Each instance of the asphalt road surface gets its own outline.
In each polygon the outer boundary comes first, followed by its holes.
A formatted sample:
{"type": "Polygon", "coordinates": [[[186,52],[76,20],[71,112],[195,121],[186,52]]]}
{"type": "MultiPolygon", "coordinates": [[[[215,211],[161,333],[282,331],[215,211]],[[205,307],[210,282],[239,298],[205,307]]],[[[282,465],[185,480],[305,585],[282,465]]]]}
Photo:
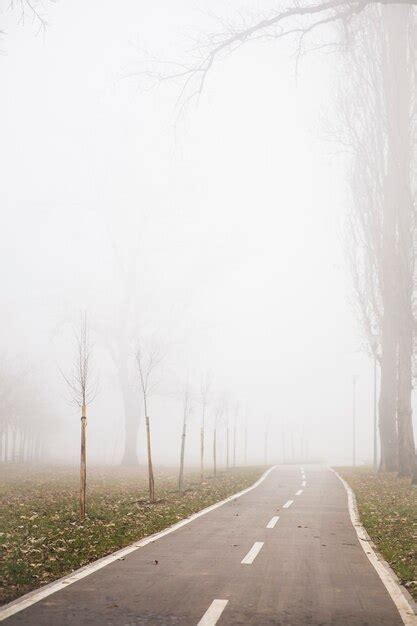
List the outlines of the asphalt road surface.
{"type": "Polygon", "coordinates": [[[222,626],[235,624],[264,626],[277,625],[401,626],[403,622],[394,603],[360,545],[349,516],[346,491],[334,473],[325,468],[315,467],[282,466],[274,469],[258,487],[159,539],[12,616],[5,621],[6,625],[54,626],[109,625],[126,626],[147,625],[222,626]]]}

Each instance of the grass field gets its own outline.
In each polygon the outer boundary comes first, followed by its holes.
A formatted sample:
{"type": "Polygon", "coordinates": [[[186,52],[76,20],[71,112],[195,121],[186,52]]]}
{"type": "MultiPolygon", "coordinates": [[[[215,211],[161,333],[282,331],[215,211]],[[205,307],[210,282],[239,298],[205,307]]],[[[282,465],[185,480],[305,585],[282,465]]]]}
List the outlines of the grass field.
{"type": "Polygon", "coordinates": [[[383,474],[375,473],[369,468],[337,468],[338,472],[349,484],[355,493],[361,520],[380,553],[393,569],[412,595],[417,599],[417,486],[410,485],[410,480],[397,478],[395,474],[387,473],[383,474]]]}
{"type": "Polygon", "coordinates": [[[186,491],[181,497],[177,491],[177,471],[162,469],[156,472],[157,503],[152,504],[148,501],[146,475],[143,469],[113,468],[93,468],[88,471],[88,518],[81,524],[78,513],[78,472],[77,468],[59,467],[19,466],[10,464],[2,467],[0,483],[0,547],[1,551],[0,570],[0,603],[5,603],[30,590],[52,581],[94,560],[164,528],[215,502],[220,500],[250,485],[261,475],[263,468],[239,468],[218,473],[217,479],[208,478],[201,485],[197,472],[186,475],[186,491]]]}

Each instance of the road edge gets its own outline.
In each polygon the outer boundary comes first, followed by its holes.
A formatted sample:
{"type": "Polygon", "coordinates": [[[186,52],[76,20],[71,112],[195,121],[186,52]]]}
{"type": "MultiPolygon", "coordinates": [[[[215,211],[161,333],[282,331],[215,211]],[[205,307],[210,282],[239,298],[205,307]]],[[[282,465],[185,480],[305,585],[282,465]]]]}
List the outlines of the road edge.
{"type": "Polygon", "coordinates": [[[360,545],[382,581],[390,596],[397,608],[405,626],[417,626],[417,605],[407,590],[400,582],[396,574],[380,554],[365,528],[361,523],[355,494],[350,486],[333,467],[328,468],[334,473],[344,486],[348,496],[348,507],[351,521],[357,535],[360,545]]]}
{"type": "Polygon", "coordinates": [[[0,622],[29,607],[47,597],[82,579],[116,561],[122,559],[129,554],[175,531],[202,516],[222,506],[227,503],[240,497],[258,487],[278,465],[274,465],[263,473],[259,479],[249,487],[207,507],[176,523],[168,527],[163,530],[148,536],[138,541],[88,564],[59,579],[48,584],[38,589],[32,591],[0,607],[0,622]]]}

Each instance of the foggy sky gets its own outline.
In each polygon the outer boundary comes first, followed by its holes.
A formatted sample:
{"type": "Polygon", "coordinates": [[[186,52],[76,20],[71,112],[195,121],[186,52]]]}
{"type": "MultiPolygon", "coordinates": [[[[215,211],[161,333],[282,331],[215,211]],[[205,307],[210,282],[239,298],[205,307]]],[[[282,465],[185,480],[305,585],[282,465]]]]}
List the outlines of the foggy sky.
{"type": "MultiPolygon", "coordinates": [[[[197,391],[202,374],[212,373],[214,394],[227,394],[231,407],[238,401],[248,416],[250,432],[250,460],[261,461],[264,421],[271,418],[270,459],[280,459],[282,425],[297,438],[304,428],[311,456],[333,462],[351,462],[351,375],[357,374],[358,460],[370,459],[372,440],[372,363],[363,351],[360,332],[354,316],[348,270],[345,263],[343,226],[348,204],[344,158],[324,138],[322,119],[334,115],[335,58],[330,54],[311,53],[305,57],[296,78],[290,43],[251,43],[215,67],[197,107],[194,102],[178,118],[176,104],[180,86],[170,83],[145,93],[138,75],[145,52],[174,59],[190,46],[189,34],[217,27],[212,15],[225,16],[224,2],[207,0],[98,2],[60,1],[48,11],[48,28],[44,35],[29,23],[19,26],[17,11],[7,11],[8,1],[1,2],[4,56],[0,57],[2,96],[0,100],[0,171],[2,300],[0,336],[3,354],[16,369],[23,368],[45,390],[54,430],[49,440],[52,458],[77,459],[78,413],[68,404],[60,370],[71,368],[72,330],[81,309],[89,310],[100,390],[89,416],[89,455],[93,460],[118,462],[123,442],[121,399],[114,370],[103,340],[114,325],[123,291],[114,251],[123,265],[138,250],[134,335],[158,336],[166,352],[161,383],[150,407],[156,463],[175,462],[179,455],[182,388],[187,377],[197,391]]],[[[195,405],[190,422],[187,462],[196,460],[200,407],[195,405]]],[[[267,7],[268,2],[227,2],[228,18],[247,8],[267,7]]],[[[144,460],[143,422],[138,450],[144,460]]]]}

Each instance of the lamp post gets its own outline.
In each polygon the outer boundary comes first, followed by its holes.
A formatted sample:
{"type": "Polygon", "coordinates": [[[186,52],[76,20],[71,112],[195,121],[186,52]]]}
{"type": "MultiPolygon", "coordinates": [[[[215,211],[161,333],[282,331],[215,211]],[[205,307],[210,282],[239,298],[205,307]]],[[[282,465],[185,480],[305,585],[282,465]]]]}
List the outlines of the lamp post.
{"type": "Polygon", "coordinates": [[[352,379],[352,455],[353,467],[357,466],[356,465],[356,385],[358,376],[353,374],[352,379]]]}
{"type": "Polygon", "coordinates": [[[373,441],[373,467],[375,472],[377,471],[378,461],[377,438],[377,358],[378,342],[378,338],[375,334],[372,341],[373,365],[374,370],[373,375],[373,441]]]}
{"type": "Polygon", "coordinates": [[[247,413],[246,411],[245,422],[244,441],[244,464],[246,467],[247,463],[247,454],[248,434],[248,424],[247,413]]]}
{"type": "Polygon", "coordinates": [[[268,456],[267,458],[268,450],[268,439],[270,422],[270,418],[267,418],[265,421],[264,443],[264,465],[267,465],[268,456]]]}

